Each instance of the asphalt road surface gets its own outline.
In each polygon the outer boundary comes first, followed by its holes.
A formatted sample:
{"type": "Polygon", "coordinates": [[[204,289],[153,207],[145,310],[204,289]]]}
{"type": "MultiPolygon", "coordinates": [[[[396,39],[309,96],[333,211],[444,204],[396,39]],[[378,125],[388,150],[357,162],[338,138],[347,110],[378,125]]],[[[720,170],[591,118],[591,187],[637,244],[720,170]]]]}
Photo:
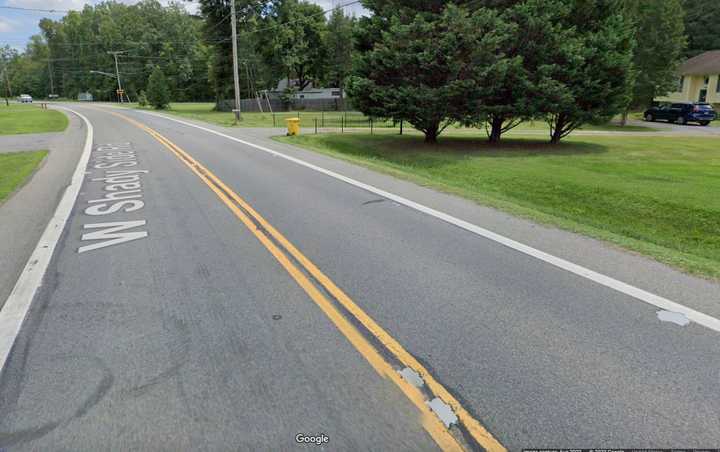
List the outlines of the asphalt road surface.
{"type": "Polygon", "coordinates": [[[0,153],[24,151],[45,150],[50,152],[29,181],[23,185],[22,189],[0,204],[0,262],[0,310],[13,287],[13,286],[38,241],[62,194],[62,188],[66,187],[82,152],[86,134],[83,128],[83,123],[78,117],[71,115],[67,130],[63,133],[24,134],[0,136],[0,153]]]}
{"type": "Polygon", "coordinates": [[[720,443],[720,361],[718,332],[694,323],[684,326],[657,320],[657,308],[630,296],[344,182],[236,141],[142,112],[75,106],[95,127],[94,145],[82,190],[0,378],[0,446],[12,450],[427,450],[493,446],[492,440],[477,438],[485,429],[505,448],[719,447],[720,443]],[[416,397],[441,397],[447,390],[460,425],[438,429],[447,418],[416,397]],[[406,351],[423,369],[424,385],[420,390],[397,373],[407,362],[406,351]],[[297,434],[328,437],[322,445],[298,444],[297,434]],[[313,274],[315,266],[332,284],[313,274]]]}

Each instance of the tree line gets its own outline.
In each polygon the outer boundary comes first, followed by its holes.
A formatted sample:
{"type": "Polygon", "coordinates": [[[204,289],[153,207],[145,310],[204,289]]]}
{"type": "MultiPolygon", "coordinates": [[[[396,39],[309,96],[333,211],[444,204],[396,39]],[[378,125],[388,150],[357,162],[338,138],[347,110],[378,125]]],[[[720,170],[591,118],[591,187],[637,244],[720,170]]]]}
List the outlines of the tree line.
{"type": "MultiPolygon", "coordinates": [[[[157,68],[163,72],[171,98],[175,101],[206,101],[232,98],[232,58],[230,32],[230,3],[223,0],[202,0],[199,15],[188,14],[180,2],[164,6],[155,0],[143,0],[133,5],[112,1],[85,6],[82,11],[72,11],[59,20],[43,19],[38,22],[41,33],[32,37],[22,53],[7,46],[0,48],[0,71],[8,73],[0,91],[9,96],[8,85],[15,94],[27,93],[39,98],[54,94],[70,98],[87,91],[100,100],[116,99],[117,80],[98,72],[115,75],[115,63],[110,51],[124,51],[118,58],[122,86],[133,101],[148,89],[149,77],[157,68]]],[[[338,9],[327,12],[315,4],[295,0],[263,1],[237,0],[241,89],[241,97],[253,97],[259,91],[275,88],[280,78],[300,79],[300,90],[312,82],[335,87],[341,86],[351,67],[352,35],[356,21],[338,9]]]]}
{"type": "Polygon", "coordinates": [[[586,123],[603,123],[633,107],[649,104],[655,96],[664,94],[676,85],[676,71],[686,44],[682,6],[679,0],[494,0],[421,1],[367,0],[363,3],[373,14],[360,20],[354,73],[348,78],[348,93],[357,107],[366,114],[407,122],[424,133],[427,142],[435,142],[444,129],[454,124],[486,128],[490,142],[498,142],[503,134],[526,120],[545,120],[550,126],[551,142],[555,143],[586,123]]]}
{"type": "MultiPolygon", "coordinates": [[[[325,12],[316,4],[299,0],[235,0],[237,10],[241,97],[253,97],[260,91],[273,89],[284,77],[297,82],[287,95],[309,85],[345,88],[355,106],[368,115],[407,122],[425,133],[427,141],[435,141],[445,127],[454,124],[486,128],[491,142],[525,120],[545,120],[550,124],[554,143],[584,123],[602,121],[650,103],[653,98],[673,90],[677,82],[676,70],[682,59],[719,46],[720,21],[710,20],[707,8],[720,10],[720,4],[682,0],[418,0],[363,0],[362,5],[371,13],[358,19],[344,13],[342,7],[325,12]]],[[[0,66],[14,90],[44,98],[53,79],[55,93],[72,98],[87,90],[100,99],[113,99],[117,81],[94,71],[114,73],[114,59],[106,52],[124,50],[119,59],[123,86],[133,99],[148,89],[150,73],[163,81],[165,99],[223,101],[233,97],[229,0],[201,0],[198,15],[190,15],[178,3],[164,7],[155,0],[144,0],[132,6],[109,1],[68,14],[60,20],[40,20],[41,35],[33,36],[23,53],[0,48],[0,66]]]]}
{"type": "Polygon", "coordinates": [[[32,37],[24,52],[18,53],[6,46],[0,57],[5,60],[13,93],[29,93],[35,97],[45,97],[49,94],[58,94],[63,97],[74,98],[81,92],[89,92],[101,100],[115,100],[117,86],[115,64],[111,51],[124,51],[118,58],[123,88],[134,99],[139,91],[145,89],[149,75],[155,67],[161,66],[176,100],[207,100],[213,97],[212,89],[208,85],[208,73],[207,64],[210,53],[210,44],[203,41],[202,30],[204,22],[200,17],[189,15],[180,4],[165,6],[154,0],[146,0],[132,5],[111,1],[84,7],[82,11],[72,11],[59,20],[43,19],[39,21],[40,35],[32,37]]]}

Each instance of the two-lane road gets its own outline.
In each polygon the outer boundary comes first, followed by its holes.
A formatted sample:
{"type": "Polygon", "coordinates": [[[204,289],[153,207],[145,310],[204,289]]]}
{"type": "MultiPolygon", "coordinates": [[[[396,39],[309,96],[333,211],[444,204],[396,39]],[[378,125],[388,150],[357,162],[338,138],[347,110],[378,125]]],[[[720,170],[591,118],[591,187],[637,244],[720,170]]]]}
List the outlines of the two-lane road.
{"type": "Polygon", "coordinates": [[[0,378],[0,445],[15,450],[285,450],[310,446],[297,443],[297,435],[327,435],[326,450],[422,450],[463,446],[517,449],[536,447],[714,447],[720,444],[720,377],[719,332],[695,323],[683,326],[658,321],[655,307],[632,296],[343,181],[259,149],[176,121],[131,110],[72,106],[94,125],[94,144],[80,194],[0,378]],[[447,431],[442,423],[454,415],[426,402],[437,396],[454,409],[459,425],[447,431]],[[424,376],[421,389],[397,371],[410,366],[424,376]]]}

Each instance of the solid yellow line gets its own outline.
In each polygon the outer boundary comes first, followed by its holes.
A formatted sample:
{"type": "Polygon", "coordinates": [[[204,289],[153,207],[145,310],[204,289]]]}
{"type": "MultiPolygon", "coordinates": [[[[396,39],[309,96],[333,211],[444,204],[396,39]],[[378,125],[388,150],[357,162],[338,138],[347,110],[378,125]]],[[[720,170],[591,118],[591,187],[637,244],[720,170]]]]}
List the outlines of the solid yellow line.
{"type": "Polygon", "coordinates": [[[218,188],[214,182],[218,179],[208,170],[171,141],[152,129],[132,119],[116,113],[112,113],[143,129],[178,156],[223,202],[243,223],[270,252],[351,343],[366,359],[380,375],[390,378],[420,411],[422,425],[443,451],[463,451],[461,446],[429,408],[420,390],[404,380],[368,341],[363,336],[283,253],[267,236],[258,230],[255,224],[224,192],[231,194],[235,198],[236,194],[225,187],[218,188]]]}
{"type": "MultiPolygon", "coordinates": [[[[307,258],[289,241],[246,202],[211,172],[206,170],[208,176],[226,192],[244,209],[276,240],[335,298],[366,328],[406,366],[416,371],[423,379],[432,393],[449,405],[473,438],[488,452],[503,452],[507,449],[465,409],[458,400],[447,391],[432,375],[429,371],[363,310],[311,261],[307,258]]],[[[194,161],[186,152],[182,151],[189,160],[194,161]]]]}
{"type": "Polygon", "coordinates": [[[225,190],[233,196],[234,200],[253,216],[298,262],[335,298],[401,362],[406,366],[416,371],[422,378],[433,394],[449,405],[473,438],[488,452],[505,452],[506,448],[465,409],[456,398],[449,393],[418,360],[408,352],[388,333],[367,314],[327,276],[246,202],[218,180],[225,190]]]}

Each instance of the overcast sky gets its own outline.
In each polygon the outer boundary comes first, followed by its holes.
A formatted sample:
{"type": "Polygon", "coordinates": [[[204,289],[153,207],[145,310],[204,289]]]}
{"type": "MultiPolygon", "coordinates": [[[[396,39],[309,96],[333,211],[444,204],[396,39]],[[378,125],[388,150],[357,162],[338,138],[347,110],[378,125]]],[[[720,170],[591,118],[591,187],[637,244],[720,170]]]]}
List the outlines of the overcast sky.
{"type": "MultiPolygon", "coordinates": [[[[47,13],[23,11],[16,11],[5,9],[0,9],[0,46],[9,45],[20,50],[24,48],[30,36],[39,33],[38,23],[41,18],[46,17],[57,19],[61,18],[65,13],[47,13]]],[[[0,5],[30,8],[67,10],[81,10],[85,4],[96,4],[102,0],[0,0],[0,5]]],[[[347,3],[352,0],[312,0],[325,9],[329,9],[337,5],[347,3]]],[[[348,13],[362,14],[362,8],[358,3],[345,8],[348,13]]],[[[186,3],[188,11],[194,11],[196,7],[193,3],[186,3]]],[[[130,4],[135,3],[139,0],[117,0],[130,4]]],[[[159,0],[165,4],[170,0],[159,0]]]]}

